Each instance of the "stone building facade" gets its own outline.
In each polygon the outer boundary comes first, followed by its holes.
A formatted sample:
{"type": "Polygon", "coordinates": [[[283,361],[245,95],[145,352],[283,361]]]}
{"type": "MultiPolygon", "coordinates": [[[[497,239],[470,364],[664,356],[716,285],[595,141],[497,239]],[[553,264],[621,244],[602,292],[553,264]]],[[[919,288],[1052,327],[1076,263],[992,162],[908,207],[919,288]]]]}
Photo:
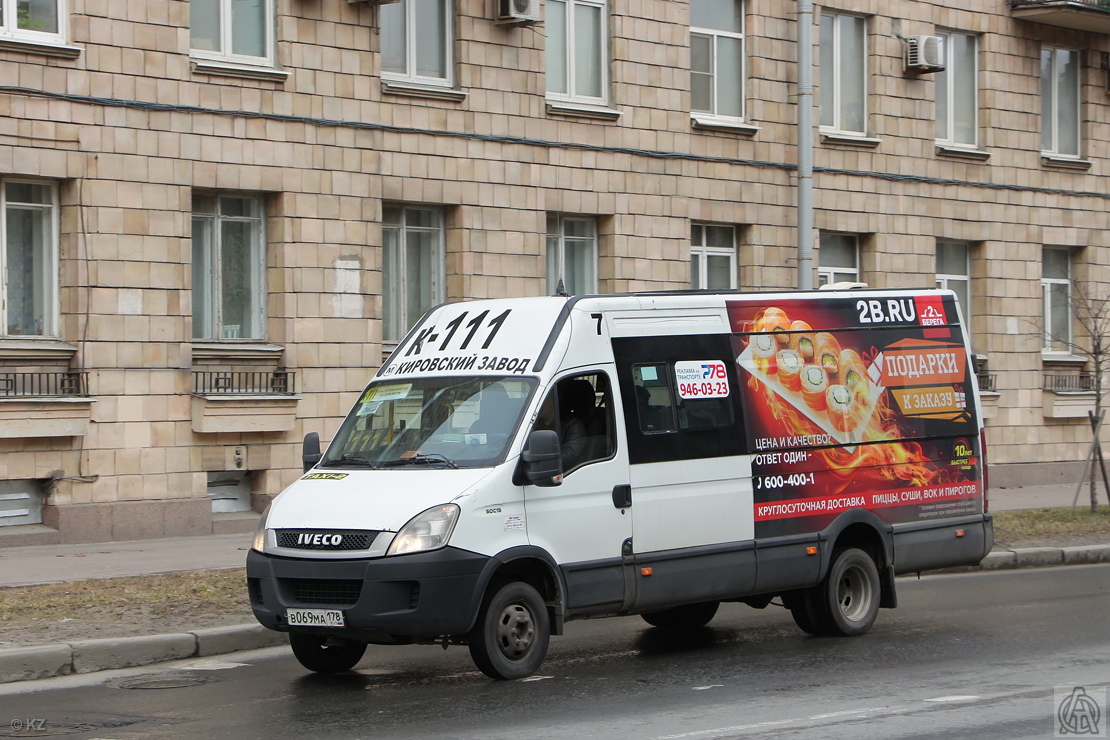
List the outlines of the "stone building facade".
{"type": "MultiPolygon", "coordinates": [[[[784,0],[547,0],[536,24],[537,0],[405,0],[384,4],[351,0],[160,0],[40,0],[4,3],[0,16],[0,248],[3,302],[0,350],[0,544],[91,541],[246,530],[268,499],[300,474],[300,439],[310,430],[330,438],[350,403],[421,308],[441,300],[546,294],[560,277],[574,291],[612,292],[718,286],[755,290],[797,286],[797,3],[784,0]]],[[[1110,11],[1092,4],[1039,0],[900,3],[830,0],[815,12],[815,207],[817,280],[854,280],[879,287],[949,285],[965,298],[986,391],[992,484],[1077,479],[1089,440],[1090,370],[1074,347],[1087,341],[1064,303],[1077,291],[1106,288],[1110,241],[1105,171],[1110,162],[1110,11]],[[926,57],[907,67],[907,42],[926,57]]]]}

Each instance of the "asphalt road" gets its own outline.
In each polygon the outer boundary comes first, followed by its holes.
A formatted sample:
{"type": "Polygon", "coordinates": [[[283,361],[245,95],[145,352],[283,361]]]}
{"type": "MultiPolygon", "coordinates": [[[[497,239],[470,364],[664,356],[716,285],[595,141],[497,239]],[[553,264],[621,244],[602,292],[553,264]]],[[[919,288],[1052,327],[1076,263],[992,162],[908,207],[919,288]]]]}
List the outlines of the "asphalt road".
{"type": "Polygon", "coordinates": [[[937,576],[899,580],[900,608],[881,612],[874,630],[860,638],[813,638],[800,633],[783,609],[724,605],[711,626],[676,639],[633,618],[570,623],[565,636],[554,638],[547,662],[533,679],[508,683],[489,680],[472,668],[466,648],[409,647],[371,648],[354,674],[329,677],[305,673],[284,647],[123,671],[0,685],[0,737],[159,738],[352,738],[496,740],[561,739],[713,740],[717,738],[1053,738],[1057,700],[1053,687],[1080,688],[1101,702],[1098,731],[1105,732],[1108,708],[1102,696],[1110,683],[1110,564],[937,576]]]}

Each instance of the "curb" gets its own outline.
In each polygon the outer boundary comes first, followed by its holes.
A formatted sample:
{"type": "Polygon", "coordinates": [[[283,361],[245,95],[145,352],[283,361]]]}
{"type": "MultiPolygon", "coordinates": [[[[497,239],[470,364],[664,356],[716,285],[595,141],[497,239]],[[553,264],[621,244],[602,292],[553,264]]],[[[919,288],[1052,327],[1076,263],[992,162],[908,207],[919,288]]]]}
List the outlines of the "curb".
{"type": "MultiPolygon", "coordinates": [[[[288,644],[286,634],[269,630],[256,623],[236,626],[209,628],[189,632],[135,637],[95,639],[40,646],[0,649],[0,684],[148,665],[173,660],[217,655],[288,644]]],[[[971,572],[1087,564],[1110,563],[1110,544],[1102,545],[992,550],[979,565],[933,571],[945,573],[971,572]]]]}
{"type": "Polygon", "coordinates": [[[173,660],[216,655],[287,644],[287,635],[267,629],[256,623],[236,626],[200,629],[192,632],[130,637],[86,640],[40,646],[0,649],[0,684],[148,665],[173,660]]]}

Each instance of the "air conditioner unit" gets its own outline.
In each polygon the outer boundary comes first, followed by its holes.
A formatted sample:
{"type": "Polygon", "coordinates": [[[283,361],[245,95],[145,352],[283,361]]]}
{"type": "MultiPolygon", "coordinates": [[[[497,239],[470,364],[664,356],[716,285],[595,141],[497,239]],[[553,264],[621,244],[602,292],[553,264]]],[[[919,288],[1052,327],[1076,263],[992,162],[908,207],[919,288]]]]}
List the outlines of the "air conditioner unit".
{"type": "Polygon", "coordinates": [[[497,11],[496,23],[500,25],[515,25],[536,23],[542,20],[541,14],[542,10],[542,0],[495,0],[497,11]]]}
{"type": "Polygon", "coordinates": [[[934,36],[912,36],[905,39],[905,66],[907,71],[914,72],[937,72],[945,69],[942,51],[942,41],[940,37],[934,36]]]}

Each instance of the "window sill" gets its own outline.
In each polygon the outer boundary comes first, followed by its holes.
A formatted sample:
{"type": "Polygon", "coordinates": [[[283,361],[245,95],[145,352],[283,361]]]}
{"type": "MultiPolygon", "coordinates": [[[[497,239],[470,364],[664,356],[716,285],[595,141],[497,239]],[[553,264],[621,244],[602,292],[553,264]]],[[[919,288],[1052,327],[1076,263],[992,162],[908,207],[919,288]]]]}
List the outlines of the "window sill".
{"type": "Polygon", "coordinates": [[[748,137],[754,137],[760,130],[759,126],[746,123],[739,119],[703,114],[691,114],[691,120],[694,128],[735,134],[748,137]]]}
{"type": "Polygon", "coordinates": [[[1042,391],[1042,410],[1045,418],[1060,419],[1088,419],[1088,412],[1093,412],[1095,404],[1096,395],[1094,391],[1056,391],[1047,389],[1042,391]]]}
{"type": "Polygon", "coordinates": [[[39,397],[17,397],[0,399],[0,438],[12,439],[85,436],[88,432],[92,405],[96,399],[87,396],[77,397],[43,396],[39,397]]]}
{"type": "Polygon", "coordinates": [[[246,394],[242,395],[194,395],[191,404],[191,424],[193,432],[210,434],[229,433],[276,432],[286,432],[294,430],[299,396],[246,394]]]}
{"type": "Polygon", "coordinates": [[[82,54],[83,48],[71,46],[60,43],[51,43],[33,40],[20,39],[11,37],[0,37],[0,50],[12,51],[66,59],[76,59],[82,54]]]}
{"type": "Polygon", "coordinates": [[[841,132],[821,131],[820,134],[822,144],[851,146],[863,148],[877,148],[883,141],[878,138],[841,132]]]}
{"type": "Polygon", "coordinates": [[[255,361],[270,361],[281,356],[284,351],[284,346],[265,343],[199,342],[195,342],[192,346],[192,360],[226,360],[255,361]]]}
{"type": "Polygon", "coordinates": [[[1063,157],[1042,153],[1041,164],[1045,167],[1056,169],[1061,169],[1081,171],[1086,171],[1090,169],[1092,165],[1092,161],[1075,158],[1063,157]]]}
{"type": "Polygon", "coordinates": [[[1066,353],[1058,353],[1042,351],[1042,363],[1050,365],[1052,364],[1071,365],[1083,365],[1087,363],[1089,358],[1079,355],[1074,355],[1066,353]]]}
{"type": "Polygon", "coordinates": [[[406,81],[381,79],[382,94],[389,95],[448,101],[446,102],[464,102],[468,96],[466,92],[451,88],[420,84],[406,81]]]}
{"type": "Polygon", "coordinates": [[[76,346],[57,339],[21,339],[5,338],[0,340],[0,359],[63,362],[67,364],[78,351],[76,346]]]}
{"type": "Polygon", "coordinates": [[[622,115],[621,111],[609,107],[566,101],[547,99],[546,104],[546,111],[548,115],[588,118],[607,121],[618,121],[622,115]]]}
{"type": "Polygon", "coordinates": [[[935,151],[938,156],[950,157],[972,161],[984,162],[989,160],[991,156],[990,152],[984,150],[973,148],[937,143],[935,151]]]}
{"type": "Polygon", "coordinates": [[[271,67],[244,65],[218,61],[193,58],[192,63],[192,70],[196,73],[219,76],[253,79],[276,82],[285,82],[291,73],[271,67]]]}

